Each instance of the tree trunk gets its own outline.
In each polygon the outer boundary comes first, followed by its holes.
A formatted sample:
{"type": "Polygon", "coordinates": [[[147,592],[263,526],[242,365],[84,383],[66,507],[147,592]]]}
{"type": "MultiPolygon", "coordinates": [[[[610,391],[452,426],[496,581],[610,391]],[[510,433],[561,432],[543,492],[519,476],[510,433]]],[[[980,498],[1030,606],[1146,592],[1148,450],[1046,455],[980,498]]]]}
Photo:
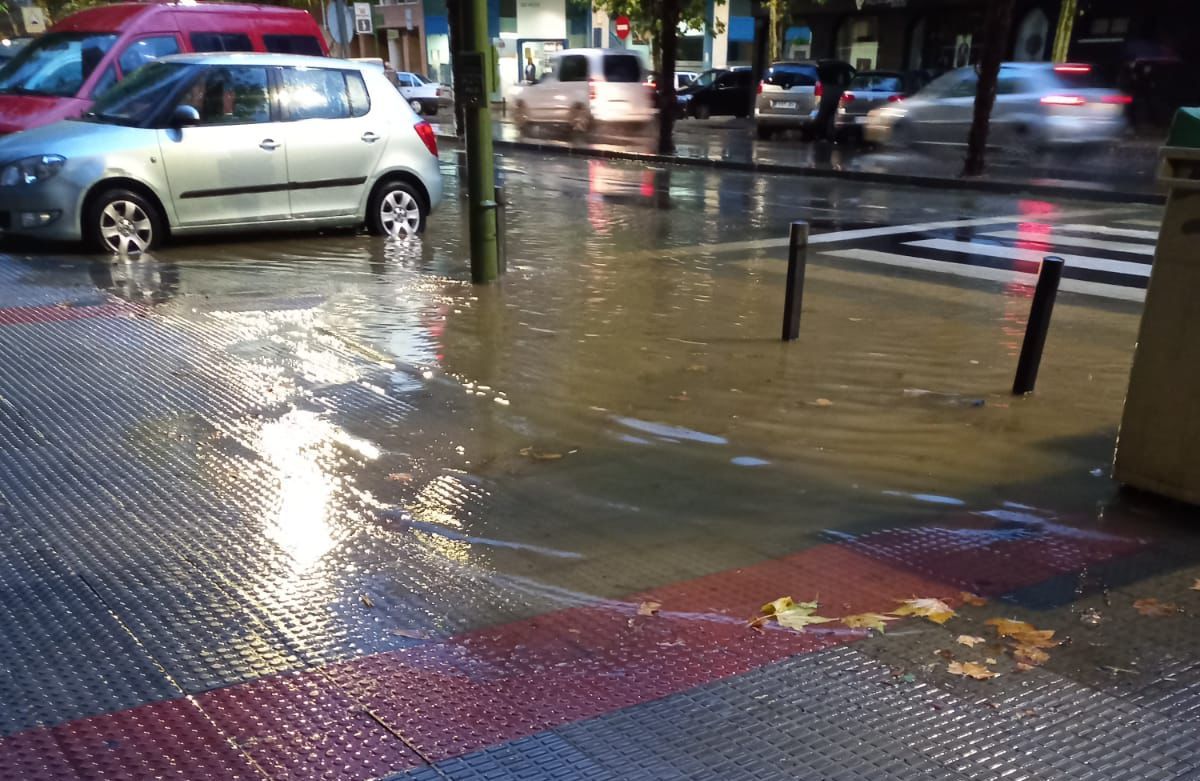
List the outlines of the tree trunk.
{"type": "Polygon", "coordinates": [[[962,176],[981,176],[985,168],[985,153],[989,130],[991,112],[995,101],[999,71],[1008,39],[1013,14],[1014,0],[989,0],[984,21],[984,39],[979,69],[977,92],[975,99],[973,120],[968,137],[967,152],[962,172],[962,176]]]}
{"type": "Polygon", "coordinates": [[[673,128],[676,112],[675,73],[676,68],[678,27],[680,20],[679,0],[661,0],[661,27],[659,41],[661,52],[661,66],[658,83],[659,111],[659,153],[668,155],[674,151],[673,136],[673,128]]]}
{"type": "Polygon", "coordinates": [[[463,12],[461,5],[462,0],[447,0],[448,41],[450,50],[454,100],[455,136],[462,138],[465,126],[464,105],[461,88],[459,59],[458,53],[463,50],[465,35],[463,12]]]}

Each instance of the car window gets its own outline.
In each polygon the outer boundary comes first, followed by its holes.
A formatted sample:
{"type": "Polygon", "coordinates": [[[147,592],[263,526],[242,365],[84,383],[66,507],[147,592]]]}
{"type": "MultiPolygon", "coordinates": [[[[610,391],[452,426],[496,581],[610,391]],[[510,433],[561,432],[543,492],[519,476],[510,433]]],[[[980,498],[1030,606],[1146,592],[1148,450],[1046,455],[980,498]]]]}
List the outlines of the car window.
{"type": "Polygon", "coordinates": [[[210,66],[204,68],[185,92],[180,103],[194,106],[200,115],[200,125],[263,123],[270,121],[270,105],[267,69],[263,67],[239,66],[210,66]]]}
{"type": "Polygon", "coordinates": [[[0,93],[17,94],[38,94],[66,97],[75,96],[117,39],[117,34],[86,32],[51,32],[28,44],[0,69],[0,93]]]}
{"type": "Polygon", "coordinates": [[[397,79],[398,85],[402,87],[410,87],[414,86],[414,82],[410,75],[406,74],[398,74],[397,79]]]}
{"type": "Polygon", "coordinates": [[[1007,76],[1002,73],[997,82],[997,95],[1026,94],[1033,91],[1031,83],[1026,79],[1019,78],[1014,76],[1007,76]]]}
{"type": "Polygon", "coordinates": [[[177,39],[173,34],[163,36],[152,36],[140,39],[131,43],[121,54],[118,61],[123,76],[128,76],[145,64],[155,61],[161,57],[179,53],[180,49],[177,39]]]}
{"type": "Polygon", "coordinates": [[[818,73],[816,67],[808,65],[777,64],[769,67],[764,77],[764,83],[787,89],[797,86],[814,86],[818,80],[818,73]]]}
{"type": "Polygon", "coordinates": [[[624,55],[608,55],[603,58],[604,77],[607,82],[633,83],[640,82],[642,78],[640,61],[636,56],[624,55]]]}
{"type": "Polygon", "coordinates": [[[947,96],[952,98],[973,97],[976,95],[978,80],[976,74],[972,73],[960,75],[960,77],[951,87],[947,96]]]}
{"type": "Polygon", "coordinates": [[[193,51],[198,52],[250,52],[254,50],[249,36],[243,33],[195,32],[190,34],[190,39],[193,51]]]}
{"type": "Polygon", "coordinates": [[[561,82],[576,82],[588,80],[588,69],[586,56],[578,55],[562,56],[558,71],[558,80],[561,82]]]}
{"type": "Polygon", "coordinates": [[[718,77],[724,73],[723,71],[709,70],[703,72],[693,80],[692,84],[698,87],[707,87],[713,85],[718,77]]]}
{"type": "Polygon", "coordinates": [[[876,76],[872,82],[872,89],[878,91],[893,92],[898,93],[904,91],[903,83],[901,78],[897,76],[876,76]]]}
{"type": "Polygon", "coordinates": [[[854,74],[854,70],[848,65],[844,63],[832,62],[823,63],[818,66],[818,75],[821,82],[832,85],[845,86],[852,78],[854,74]]]}
{"type": "Polygon", "coordinates": [[[370,109],[370,98],[362,74],[355,72],[344,72],[349,97],[351,116],[358,117],[366,115],[370,109]]]}
{"type": "Polygon", "coordinates": [[[140,69],[130,77],[122,80],[103,93],[83,118],[93,121],[134,126],[146,126],[165,116],[187,96],[179,97],[185,84],[193,83],[200,66],[182,63],[157,62],[140,69]]]}
{"type": "Polygon", "coordinates": [[[293,35],[263,34],[263,40],[264,48],[269,52],[316,56],[322,56],[324,52],[321,47],[320,43],[316,37],[307,35],[293,35]]]}
{"type": "Polygon", "coordinates": [[[935,79],[925,86],[920,92],[922,97],[938,98],[948,96],[962,78],[962,72],[957,70],[946,73],[935,79]]]}
{"type": "Polygon", "coordinates": [[[324,68],[286,68],[282,70],[283,86],[283,101],[288,111],[289,118],[294,121],[317,118],[332,119],[351,117],[349,92],[343,71],[324,68]]]}
{"type": "Polygon", "coordinates": [[[93,97],[100,97],[118,82],[115,65],[110,64],[105,70],[94,85],[92,93],[93,97]]]}

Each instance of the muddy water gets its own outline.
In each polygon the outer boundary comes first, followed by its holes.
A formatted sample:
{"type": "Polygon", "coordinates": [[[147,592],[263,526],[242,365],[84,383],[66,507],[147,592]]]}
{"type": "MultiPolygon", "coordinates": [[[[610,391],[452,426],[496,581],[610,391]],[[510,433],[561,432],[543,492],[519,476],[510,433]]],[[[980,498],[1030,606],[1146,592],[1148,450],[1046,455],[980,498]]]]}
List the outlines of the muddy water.
{"type": "MultiPolygon", "coordinates": [[[[227,344],[253,363],[277,363],[309,389],[359,382],[412,407],[403,419],[382,419],[368,406],[338,408],[323,419],[383,456],[329,462],[363,492],[381,520],[400,518],[426,545],[520,580],[589,593],[620,593],[793,550],[828,536],[934,518],[951,519],[1017,502],[1067,523],[1095,524],[1116,490],[1107,477],[1136,330],[1137,308],[1062,295],[1035,396],[1016,400],[1008,394],[1031,291],[849,268],[812,256],[800,341],[778,342],[784,266],[778,251],[713,252],[715,243],[779,237],[790,219],[807,217],[817,230],[1014,212],[1010,200],[843,187],[682,171],[669,174],[587,162],[566,164],[531,158],[509,168],[511,271],[502,284],[478,289],[466,283],[464,227],[454,189],[423,240],[396,245],[352,232],[182,244],[115,270],[112,291],[154,303],[165,316],[218,320],[246,337],[227,344]],[[285,350],[287,358],[257,348],[264,342],[285,350]],[[695,248],[666,255],[659,248],[695,248]]],[[[77,273],[88,264],[63,262],[61,274],[77,273]]]]}

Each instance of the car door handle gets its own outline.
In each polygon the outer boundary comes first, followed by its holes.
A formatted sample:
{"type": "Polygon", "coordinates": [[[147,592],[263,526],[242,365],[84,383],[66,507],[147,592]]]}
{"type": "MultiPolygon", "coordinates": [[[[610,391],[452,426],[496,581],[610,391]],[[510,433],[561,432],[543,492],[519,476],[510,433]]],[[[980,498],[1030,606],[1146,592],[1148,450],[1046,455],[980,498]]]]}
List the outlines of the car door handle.
{"type": "Polygon", "coordinates": [[[373,132],[367,131],[362,134],[361,140],[367,143],[373,143],[380,139],[380,136],[373,132]]]}
{"type": "Polygon", "coordinates": [[[280,147],[281,144],[269,138],[263,140],[259,145],[263,150],[272,151],[280,147]]]}

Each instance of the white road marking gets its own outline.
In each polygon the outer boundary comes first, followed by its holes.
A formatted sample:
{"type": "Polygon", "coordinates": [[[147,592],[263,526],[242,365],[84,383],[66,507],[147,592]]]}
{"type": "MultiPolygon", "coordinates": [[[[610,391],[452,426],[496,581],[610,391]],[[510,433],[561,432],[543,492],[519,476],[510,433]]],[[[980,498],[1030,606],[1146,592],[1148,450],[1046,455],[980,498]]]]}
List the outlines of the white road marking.
{"type": "Polygon", "coordinates": [[[1147,227],[1160,228],[1162,223],[1161,219],[1156,220],[1146,219],[1121,219],[1116,221],[1117,223],[1122,224],[1143,226],[1147,227]]]}
{"type": "Polygon", "coordinates": [[[1045,234],[1016,230],[1004,230],[981,234],[990,237],[1013,240],[1033,241],[1049,245],[1069,246],[1151,256],[1154,254],[1155,248],[1153,244],[1109,241],[1053,233],[1045,234]]]}
{"type": "Polygon", "coordinates": [[[1122,237],[1142,239],[1156,242],[1159,235],[1159,230],[1148,230],[1125,228],[1118,228],[1102,225],[1076,224],[1064,224],[1055,226],[1057,230],[1073,232],[1083,232],[1122,237]]]}
{"type": "MultiPolygon", "coordinates": [[[[1003,269],[975,266],[866,249],[823,250],[822,255],[957,276],[1001,282],[1018,282],[1033,284],[1036,280],[1036,274],[1003,269]]],[[[1065,278],[1060,283],[1061,290],[1100,297],[1140,302],[1144,300],[1145,290],[1065,278]]]]}
{"type": "MultiPolygon", "coordinates": [[[[1044,251],[986,244],[954,241],[945,239],[929,239],[904,243],[908,246],[1006,259],[1034,262],[1039,262],[1050,253],[1044,251]]],[[[1150,263],[1140,263],[1058,253],[1054,253],[1057,257],[1062,257],[1068,266],[1118,273],[1142,277],[1149,277],[1151,267],[1150,263]]]]}

